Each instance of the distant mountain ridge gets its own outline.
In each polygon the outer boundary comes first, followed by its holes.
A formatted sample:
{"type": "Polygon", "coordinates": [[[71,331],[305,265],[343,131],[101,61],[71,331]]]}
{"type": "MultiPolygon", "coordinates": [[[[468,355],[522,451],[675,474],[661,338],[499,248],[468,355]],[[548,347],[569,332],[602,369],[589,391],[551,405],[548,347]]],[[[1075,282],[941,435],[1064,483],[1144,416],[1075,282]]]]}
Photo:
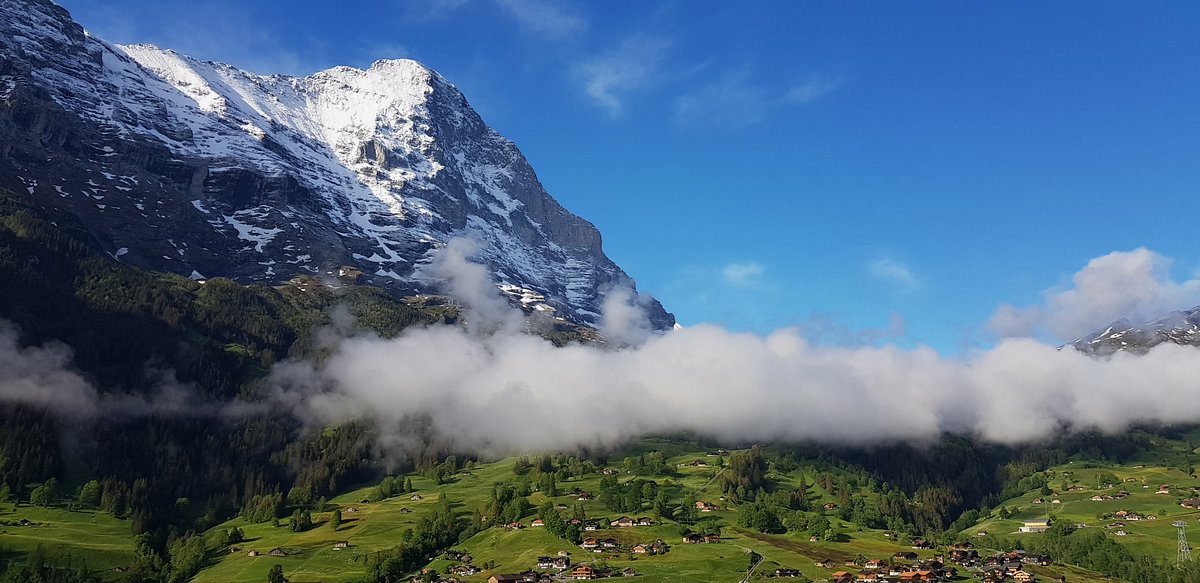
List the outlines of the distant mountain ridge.
{"type": "Polygon", "coordinates": [[[1103,329],[1073,342],[1071,346],[1082,352],[1094,355],[1103,356],[1122,351],[1137,353],[1145,353],[1154,347],[1164,343],[1200,347],[1200,305],[1191,309],[1172,312],[1162,318],[1136,325],[1126,318],[1121,318],[1103,329]]]}
{"type": "MultiPolygon", "coordinates": [[[[201,61],[149,45],[117,46],[88,35],[65,10],[47,0],[0,0],[0,185],[28,195],[44,207],[77,216],[118,260],[139,267],[201,277],[226,276],[244,282],[278,283],[299,274],[318,274],[332,281],[348,278],[402,292],[429,291],[413,274],[448,239],[466,234],[481,241],[480,259],[488,265],[500,290],[525,308],[594,324],[608,288],[635,285],[603,252],[598,229],[550,198],[516,145],[487,126],[452,83],[413,60],[379,61],[366,70],[340,66],[303,77],[254,75],[225,64],[201,61]]],[[[650,297],[639,298],[655,328],[670,329],[675,319],[650,297]]]]}

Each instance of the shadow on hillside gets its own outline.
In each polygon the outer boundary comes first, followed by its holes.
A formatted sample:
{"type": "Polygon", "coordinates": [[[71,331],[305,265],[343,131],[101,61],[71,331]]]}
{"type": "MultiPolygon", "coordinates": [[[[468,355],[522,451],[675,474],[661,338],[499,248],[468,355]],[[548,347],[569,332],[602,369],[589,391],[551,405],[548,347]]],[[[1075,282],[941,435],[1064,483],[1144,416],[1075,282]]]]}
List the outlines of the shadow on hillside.
{"type": "Polygon", "coordinates": [[[0,564],[8,565],[16,563],[27,555],[27,552],[14,550],[0,544],[0,564]]]}

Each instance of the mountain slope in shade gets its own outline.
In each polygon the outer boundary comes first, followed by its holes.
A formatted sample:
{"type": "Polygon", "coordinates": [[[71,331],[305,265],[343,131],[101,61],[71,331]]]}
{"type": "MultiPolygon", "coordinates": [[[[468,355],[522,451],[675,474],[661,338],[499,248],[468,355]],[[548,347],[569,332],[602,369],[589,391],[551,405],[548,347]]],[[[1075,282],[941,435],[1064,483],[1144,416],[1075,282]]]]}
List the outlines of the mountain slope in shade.
{"type": "MultiPolygon", "coordinates": [[[[466,235],[481,241],[480,259],[490,267],[501,291],[526,307],[594,323],[607,289],[634,284],[603,252],[597,229],[550,198],[517,147],[485,124],[451,83],[413,60],[379,61],[366,70],[338,67],[303,77],[255,75],[225,64],[201,61],[149,45],[117,46],[88,35],[63,9],[46,0],[0,0],[0,185],[26,193],[47,208],[79,216],[120,262],[198,277],[228,276],[243,282],[277,282],[303,273],[355,279],[403,292],[422,291],[433,284],[414,278],[414,271],[451,237],[466,235]]],[[[655,328],[668,329],[675,319],[650,297],[639,297],[655,328]]]]}
{"type": "Polygon", "coordinates": [[[1190,346],[1200,346],[1200,306],[1191,309],[1173,312],[1162,318],[1135,326],[1126,318],[1119,319],[1104,329],[1071,343],[1076,349],[1089,354],[1103,356],[1122,351],[1137,353],[1143,353],[1160,344],[1167,343],[1190,346]]]}

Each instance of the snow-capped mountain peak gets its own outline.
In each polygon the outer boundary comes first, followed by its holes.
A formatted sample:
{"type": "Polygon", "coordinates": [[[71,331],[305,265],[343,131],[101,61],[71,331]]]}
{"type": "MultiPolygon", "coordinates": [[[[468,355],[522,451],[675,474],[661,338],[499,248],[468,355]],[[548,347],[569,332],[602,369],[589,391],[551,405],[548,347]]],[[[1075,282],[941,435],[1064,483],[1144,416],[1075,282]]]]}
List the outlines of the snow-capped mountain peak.
{"type": "MultiPolygon", "coordinates": [[[[466,234],[481,242],[480,259],[489,265],[503,290],[522,289],[573,320],[593,321],[608,287],[633,282],[602,253],[600,235],[592,225],[561,207],[545,190],[516,146],[486,125],[452,83],[414,60],[380,60],[365,69],[339,66],[303,77],[253,74],[226,64],[199,60],[151,45],[114,46],[87,34],[62,9],[47,0],[0,0],[0,184],[81,218],[121,261],[148,268],[273,283],[305,272],[333,277],[352,266],[367,283],[413,292],[427,285],[411,276],[448,239],[466,234]]],[[[651,301],[654,326],[668,328],[674,319],[651,301]]]]}
{"type": "Polygon", "coordinates": [[[1109,325],[1104,329],[1075,341],[1071,345],[1085,353],[1103,356],[1119,352],[1143,353],[1160,344],[1169,343],[1181,345],[1200,346],[1200,306],[1191,309],[1172,312],[1161,318],[1135,326],[1128,318],[1122,318],[1109,325]]]}

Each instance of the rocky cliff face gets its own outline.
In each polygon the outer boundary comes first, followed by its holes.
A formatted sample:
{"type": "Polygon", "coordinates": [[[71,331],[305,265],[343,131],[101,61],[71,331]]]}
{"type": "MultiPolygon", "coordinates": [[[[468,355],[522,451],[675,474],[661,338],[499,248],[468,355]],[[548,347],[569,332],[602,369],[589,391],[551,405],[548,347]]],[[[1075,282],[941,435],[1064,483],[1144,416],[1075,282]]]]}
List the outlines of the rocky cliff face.
{"type": "MultiPolygon", "coordinates": [[[[526,306],[586,323],[596,320],[606,289],[634,284],[602,251],[600,234],[589,222],[569,212],[547,194],[517,147],[485,124],[455,87],[436,73],[411,60],[379,61],[366,71],[341,66],[304,77],[254,75],[220,63],[204,62],[151,46],[116,46],[90,36],[61,8],[46,0],[0,0],[0,186],[29,195],[46,207],[79,217],[117,260],[141,267],[200,277],[226,276],[242,281],[277,282],[305,273],[327,276],[331,281],[350,276],[401,292],[421,291],[433,284],[413,278],[414,271],[450,238],[467,235],[481,242],[480,259],[490,267],[501,290],[526,306]]],[[[656,301],[643,297],[654,327],[669,328],[675,320],[656,301]]]]}
{"type": "Polygon", "coordinates": [[[1167,343],[1189,346],[1200,346],[1200,306],[1187,310],[1172,312],[1163,318],[1137,325],[1123,318],[1114,322],[1104,329],[1071,343],[1076,349],[1089,354],[1104,356],[1123,351],[1141,354],[1160,344],[1167,343]]]}

